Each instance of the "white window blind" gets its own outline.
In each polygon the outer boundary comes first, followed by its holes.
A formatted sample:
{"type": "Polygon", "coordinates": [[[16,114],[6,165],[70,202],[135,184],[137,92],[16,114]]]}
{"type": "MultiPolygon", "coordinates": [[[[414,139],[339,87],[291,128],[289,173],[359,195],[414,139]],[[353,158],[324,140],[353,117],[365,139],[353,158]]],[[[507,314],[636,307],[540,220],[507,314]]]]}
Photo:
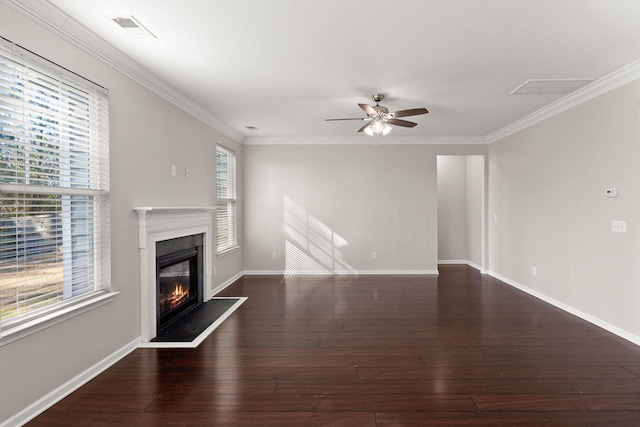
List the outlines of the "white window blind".
{"type": "Polygon", "coordinates": [[[217,208],[216,212],[217,228],[217,252],[219,253],[230,250],[237,246],[236,233],[236,157],[234,152],[218,144],[216,156],[216,174],[217,208]]]}
{"type": "Polygon", "coordinates": [[[0,38],[0,337],[25,325],[51,318],[56,313],[106,293],[110,283],[108,118],[108,91],[15,45],[0,38]]]}

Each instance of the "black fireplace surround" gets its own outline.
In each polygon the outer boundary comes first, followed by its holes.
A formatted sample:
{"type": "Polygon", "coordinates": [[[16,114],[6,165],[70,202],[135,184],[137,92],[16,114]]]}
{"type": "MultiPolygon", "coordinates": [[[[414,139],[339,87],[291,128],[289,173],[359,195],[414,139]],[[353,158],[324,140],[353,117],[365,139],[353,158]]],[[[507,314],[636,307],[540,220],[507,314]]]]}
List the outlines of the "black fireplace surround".
{"type": "Polygon", "coordinates": [[[161,333],[162,329],[175,322],[203,302],[203,234],[198,234],[156,242],[156,305],[157,333],[161,333]]]}

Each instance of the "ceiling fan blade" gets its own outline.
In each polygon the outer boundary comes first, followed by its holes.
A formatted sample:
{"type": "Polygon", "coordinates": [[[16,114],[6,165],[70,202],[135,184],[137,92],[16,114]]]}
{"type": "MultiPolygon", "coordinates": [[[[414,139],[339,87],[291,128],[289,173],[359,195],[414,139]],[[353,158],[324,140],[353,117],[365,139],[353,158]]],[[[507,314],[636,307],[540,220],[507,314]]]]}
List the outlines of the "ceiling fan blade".
{"type": "Polygon", "coordinates": [[[364,120],[367,118],[335,118],[333,119],[325,119],[325,121],[337,121],[354,120],[364,120]]]}
{"type": "Polygon", "coordinates": [[[416,115],[427,114],[428,112],[429,111],[425,108],[413,108],[415,109],[410,109],[398,111],[389,114],[394,118],[401,117],[412,116],[416,115]]]}
{"type": "Polygon", "coordinates": [[[358,132],[362,132],[374,122],[371,121],[367,123],[358,130],[358,132]]]}
{"type": "Polygon", "coordinates": [[[357,105],[363,110],[370,116],[377,115],[377,113],[375,109],[374,109],[370,106],[366,104],[361,104],[361,103],[357,105]]]}
{"type": "Polygon", "coordinates": [[[391,118],[386,121],[390,124],[405,127],[410,127],[410,128],[414,127],[418,124],[410,121],[392,118],[391,118]]]}

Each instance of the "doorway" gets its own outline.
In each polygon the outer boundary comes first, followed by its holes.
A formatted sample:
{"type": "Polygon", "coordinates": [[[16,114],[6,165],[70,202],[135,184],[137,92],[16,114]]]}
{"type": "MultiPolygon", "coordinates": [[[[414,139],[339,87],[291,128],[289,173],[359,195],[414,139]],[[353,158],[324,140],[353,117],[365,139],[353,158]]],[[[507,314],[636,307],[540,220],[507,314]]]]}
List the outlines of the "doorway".
{"type": "Polygon", "coordinates": [[[438,264],[468,264],[484,273],[486,266],[486,251],[485,244],[486,240],[485,177],[485,155],[438,155],[437,160],[438,230],[438,264]]]}

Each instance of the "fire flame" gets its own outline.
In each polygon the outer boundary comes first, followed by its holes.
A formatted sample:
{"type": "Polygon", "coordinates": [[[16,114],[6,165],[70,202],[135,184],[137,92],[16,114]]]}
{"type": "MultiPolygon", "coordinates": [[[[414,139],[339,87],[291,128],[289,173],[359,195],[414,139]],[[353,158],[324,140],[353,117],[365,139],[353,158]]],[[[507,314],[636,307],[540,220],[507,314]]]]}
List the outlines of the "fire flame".
{"type": "Polygon", "coordinates": [[[188,291],[180,283],[176,283],[173,291],[170,295],[168,299],[170,304],[170,308],[172,309],[180,305],[188,295],[188,291]]]}

